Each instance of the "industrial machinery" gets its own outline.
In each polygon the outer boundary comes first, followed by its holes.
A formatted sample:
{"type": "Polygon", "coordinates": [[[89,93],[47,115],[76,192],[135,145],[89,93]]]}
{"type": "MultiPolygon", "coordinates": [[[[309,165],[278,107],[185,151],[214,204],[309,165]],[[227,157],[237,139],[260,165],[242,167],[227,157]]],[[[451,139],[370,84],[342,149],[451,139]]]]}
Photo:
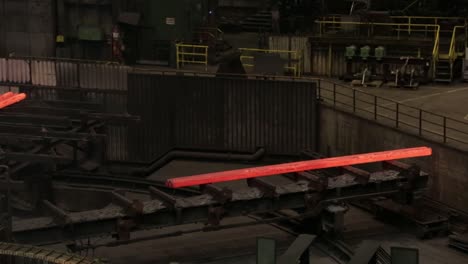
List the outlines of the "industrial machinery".
{"type": "Polygon", "coordinates": [[[407,57],[405,58],[401,58],[401,60],[405,61],[404,65],[400,68],[395,70],[396,71],[392,71],[392,75],[394,75],[394,82],[389,84],[390,87],[398,87],[405,88],[418,89],[420,84],[419,82],[419,78],[422,74],[415,69],[416,68],[409,67],[408,63],[410,59],[411,58],[407,57]]]}

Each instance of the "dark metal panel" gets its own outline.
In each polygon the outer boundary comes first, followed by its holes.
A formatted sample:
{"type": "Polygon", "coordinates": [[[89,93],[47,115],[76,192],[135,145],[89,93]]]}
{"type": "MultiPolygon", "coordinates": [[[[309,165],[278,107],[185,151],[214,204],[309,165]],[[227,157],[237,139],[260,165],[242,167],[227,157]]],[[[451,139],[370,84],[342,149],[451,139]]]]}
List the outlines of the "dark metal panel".
{"type": "Polygon", "coordinates": [[[57,86],[62,87],[79,87],[78,72],[78,67],[76,63],[65,61],[56,61],[55,64],[56,72],[57,86]]]}
{"type": "Polygon", "coordinates": [[[130,161],[147,163],[155,160],[162,156],[173,148],[172,131],[172,122],[174,119],[172,116],[174,90],[170,83],[158,82],[158,78],[144,77],[137,75],[129,75],[128,113],[140,116],[141,122],[130,127],[128,133],[128,142],[130,161]]]}
{"type": "Polygon", "coordinates": [[[133,148],[131,156],[143,162],[154,160],[172,148],[251,152],[260,147],[264,147],[269,154],[294,155],[305,149],[315,149],[316,119],[316,85],[309,82],[296,82],[219,78],[196,76],[169,76],[149,74],[129,74],[129,106],[130,114],[144,117],[139,125],[131,128],[129,147],[133,148]]]}
{"type": "Polygon", "coordinates": [[[225,129],[226,137],[224,149],[245,150],[250,150],[257,147],[265,147],[269,154],[296,154],[306,148],[314,148],[315,122],[316,109],[315,105],[315,87],[310,83],[252,80],[225,80],[227,84],[225,98],[225,129]]]}
{"type": "Polygon", "coordinates": [[[180,148],[203,149],[224,149],[223,145],[224,139],[224,118],[223,114],[224,94],[223,82],[219,79],[198,77],[186,77],[162,76],[161,78],[168,79],[176,86],[177,94],[175,98],[175,108],[174,133],[176,146],[180,148]]]}

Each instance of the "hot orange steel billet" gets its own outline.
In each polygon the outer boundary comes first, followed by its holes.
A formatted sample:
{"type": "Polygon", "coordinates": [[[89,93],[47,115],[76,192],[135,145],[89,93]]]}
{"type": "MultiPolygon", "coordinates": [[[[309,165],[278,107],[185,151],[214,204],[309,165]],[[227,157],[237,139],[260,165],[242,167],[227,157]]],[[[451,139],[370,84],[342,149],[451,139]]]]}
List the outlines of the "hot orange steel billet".
{"type": "Polygon", "coordinates": [[[8,93],[5,93],[1,95],[0,96],[0,102],[2,102],[2,101],[7,99],[13,97],[15,94],[11,92],[6,92],[8,93]]]}
{"type": "Polygon", "coordinates": [[[276,175],[281,174],[338,167],[377,162],[419,157],[428,156],[432,155],[432,149],[427,147],[419,147],[417,148],[412,148],[362,154],[314,160],[289,163],[267,166],[250,168],[228,171],[203,174],[185,177],[170,179],[166,181],[166,186],[173,188],[178,188],[216,183],[276,175]]]}
{"type": "Polygon", "coordinates": [[[19,94],[18,94],[3,100],[4,101],[0,101],[0,109],[2,109],[6,107],[19,102],[25,99],[26,99],[26,94],[22,93],[21,93],[19,94]]]}

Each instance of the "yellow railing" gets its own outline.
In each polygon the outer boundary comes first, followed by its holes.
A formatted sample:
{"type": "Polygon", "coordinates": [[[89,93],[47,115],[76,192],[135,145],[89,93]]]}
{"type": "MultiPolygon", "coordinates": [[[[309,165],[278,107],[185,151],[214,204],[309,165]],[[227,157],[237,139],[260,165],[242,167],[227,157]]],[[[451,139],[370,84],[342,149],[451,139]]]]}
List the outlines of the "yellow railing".
{"type": "Polygon", "coordinates": [[[240,59],[244,67],[253,67],[255,66],[253,61],[255,57],[255,53],[275,54],[284,55],[288,56],[287,62],[285,63],[286,65],[284,69],[292,72],[293,76],[300,77],[302,73],[302,67],[303,59],[302,52],[299,51],[281,50],[259,49],[249,48],[238,48],[242,53],[240,59]]]}
{"type": "Polygon", "coordinates": [[[435,79],[436,75],[436,71],[437,63],[439,59],[440,41],[440,26],[437,31],[435,36],[433,52],[432,57],[433,58],[432,65],[433,76],[435,79]]]}
{"type": "Polygon", "coordinates": [[[200,64],[205,65],[205,70],[207,70],[208,62],[208,51],[209,47],[205,45],[200,45],[186,44],[180,43],[176,45],[176,57],[177,69],[186,64],[200,64]]]}
{"type": "Polygon", "coordinates": [[[465,26],[455,26],[453,30],[452,36],[449,53],[449,56],[448,56],[451,63],[451,64],[454,63],[457,58],[458,58],[459,54],[457,51],[457,30],[461,29],[465,29],[465,26]]]}
{"type": "Polygon", "coordinates": [[[374,35],[376,27],[387,27],[391,28],[391,30],[396,32],[396,36],[399,41],[402,32],[406,32],[410,35],[423,32],[426,39],[429,33],[433,33],[436,35],[440,33],[440,26],[433,24],[419,24],[397,23],[379,23],[357,22],[331,21],[316,21],[317,24],[319,24],[319,33],[321,37],[324,33],[324,30],[326,30],[328,26],[332,25],[332,28],[336,28],[336,25],[361,26],[367,27],[367,33],[369,38],[374,35]]]}

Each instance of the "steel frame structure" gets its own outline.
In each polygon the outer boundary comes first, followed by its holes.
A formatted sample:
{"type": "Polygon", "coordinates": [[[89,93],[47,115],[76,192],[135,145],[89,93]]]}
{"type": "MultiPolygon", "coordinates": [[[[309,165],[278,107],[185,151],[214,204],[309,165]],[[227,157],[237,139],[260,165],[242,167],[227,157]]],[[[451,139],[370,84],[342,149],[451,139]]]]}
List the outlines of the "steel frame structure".
{"type": "Polygon", "coordinates": [[[104,236],[113,236],[118,238],[118,242],[124,244],[129,242],[131,232],[139,230],[155,229],[193,223],[204,223],[208,225],[205,231],[223,228],[220,224],[223,218],[248,215],[253,213],[270,212],[285,209],[298,209],[306,212],[302,217],[318,216],[322,210],[330,204],[347,201],[377,196],[393,197],[400,194],[411,195],[424,189],[428,179],[428,174],[417,171],[408,172],[408,167],[400,167],[395,169],[369,173],[366,182],[358,172],[350,172],[331,178],[324,178],[312,172],[300,172],[282,176],[292,180],[289,184],[277,185],[262,179],[249,179],[249,188],[241,190],[233,190],[212,185],[207,185],[202,188],[203,193],[186,197],[170,194],[153,186],[149,187],[147,191],[151,198],[145,201],[128,199],[124,193],[107,188],[109,196],[108,201],[113,204],[101,210],[93,210],[74,213],[68,213],[51,203],[47,203],[48,216],[17,221],[13,225],[14,241],[20,243],[41,244],[52,244],[64,241],[72,241],[91,237],[104,236]]]}

